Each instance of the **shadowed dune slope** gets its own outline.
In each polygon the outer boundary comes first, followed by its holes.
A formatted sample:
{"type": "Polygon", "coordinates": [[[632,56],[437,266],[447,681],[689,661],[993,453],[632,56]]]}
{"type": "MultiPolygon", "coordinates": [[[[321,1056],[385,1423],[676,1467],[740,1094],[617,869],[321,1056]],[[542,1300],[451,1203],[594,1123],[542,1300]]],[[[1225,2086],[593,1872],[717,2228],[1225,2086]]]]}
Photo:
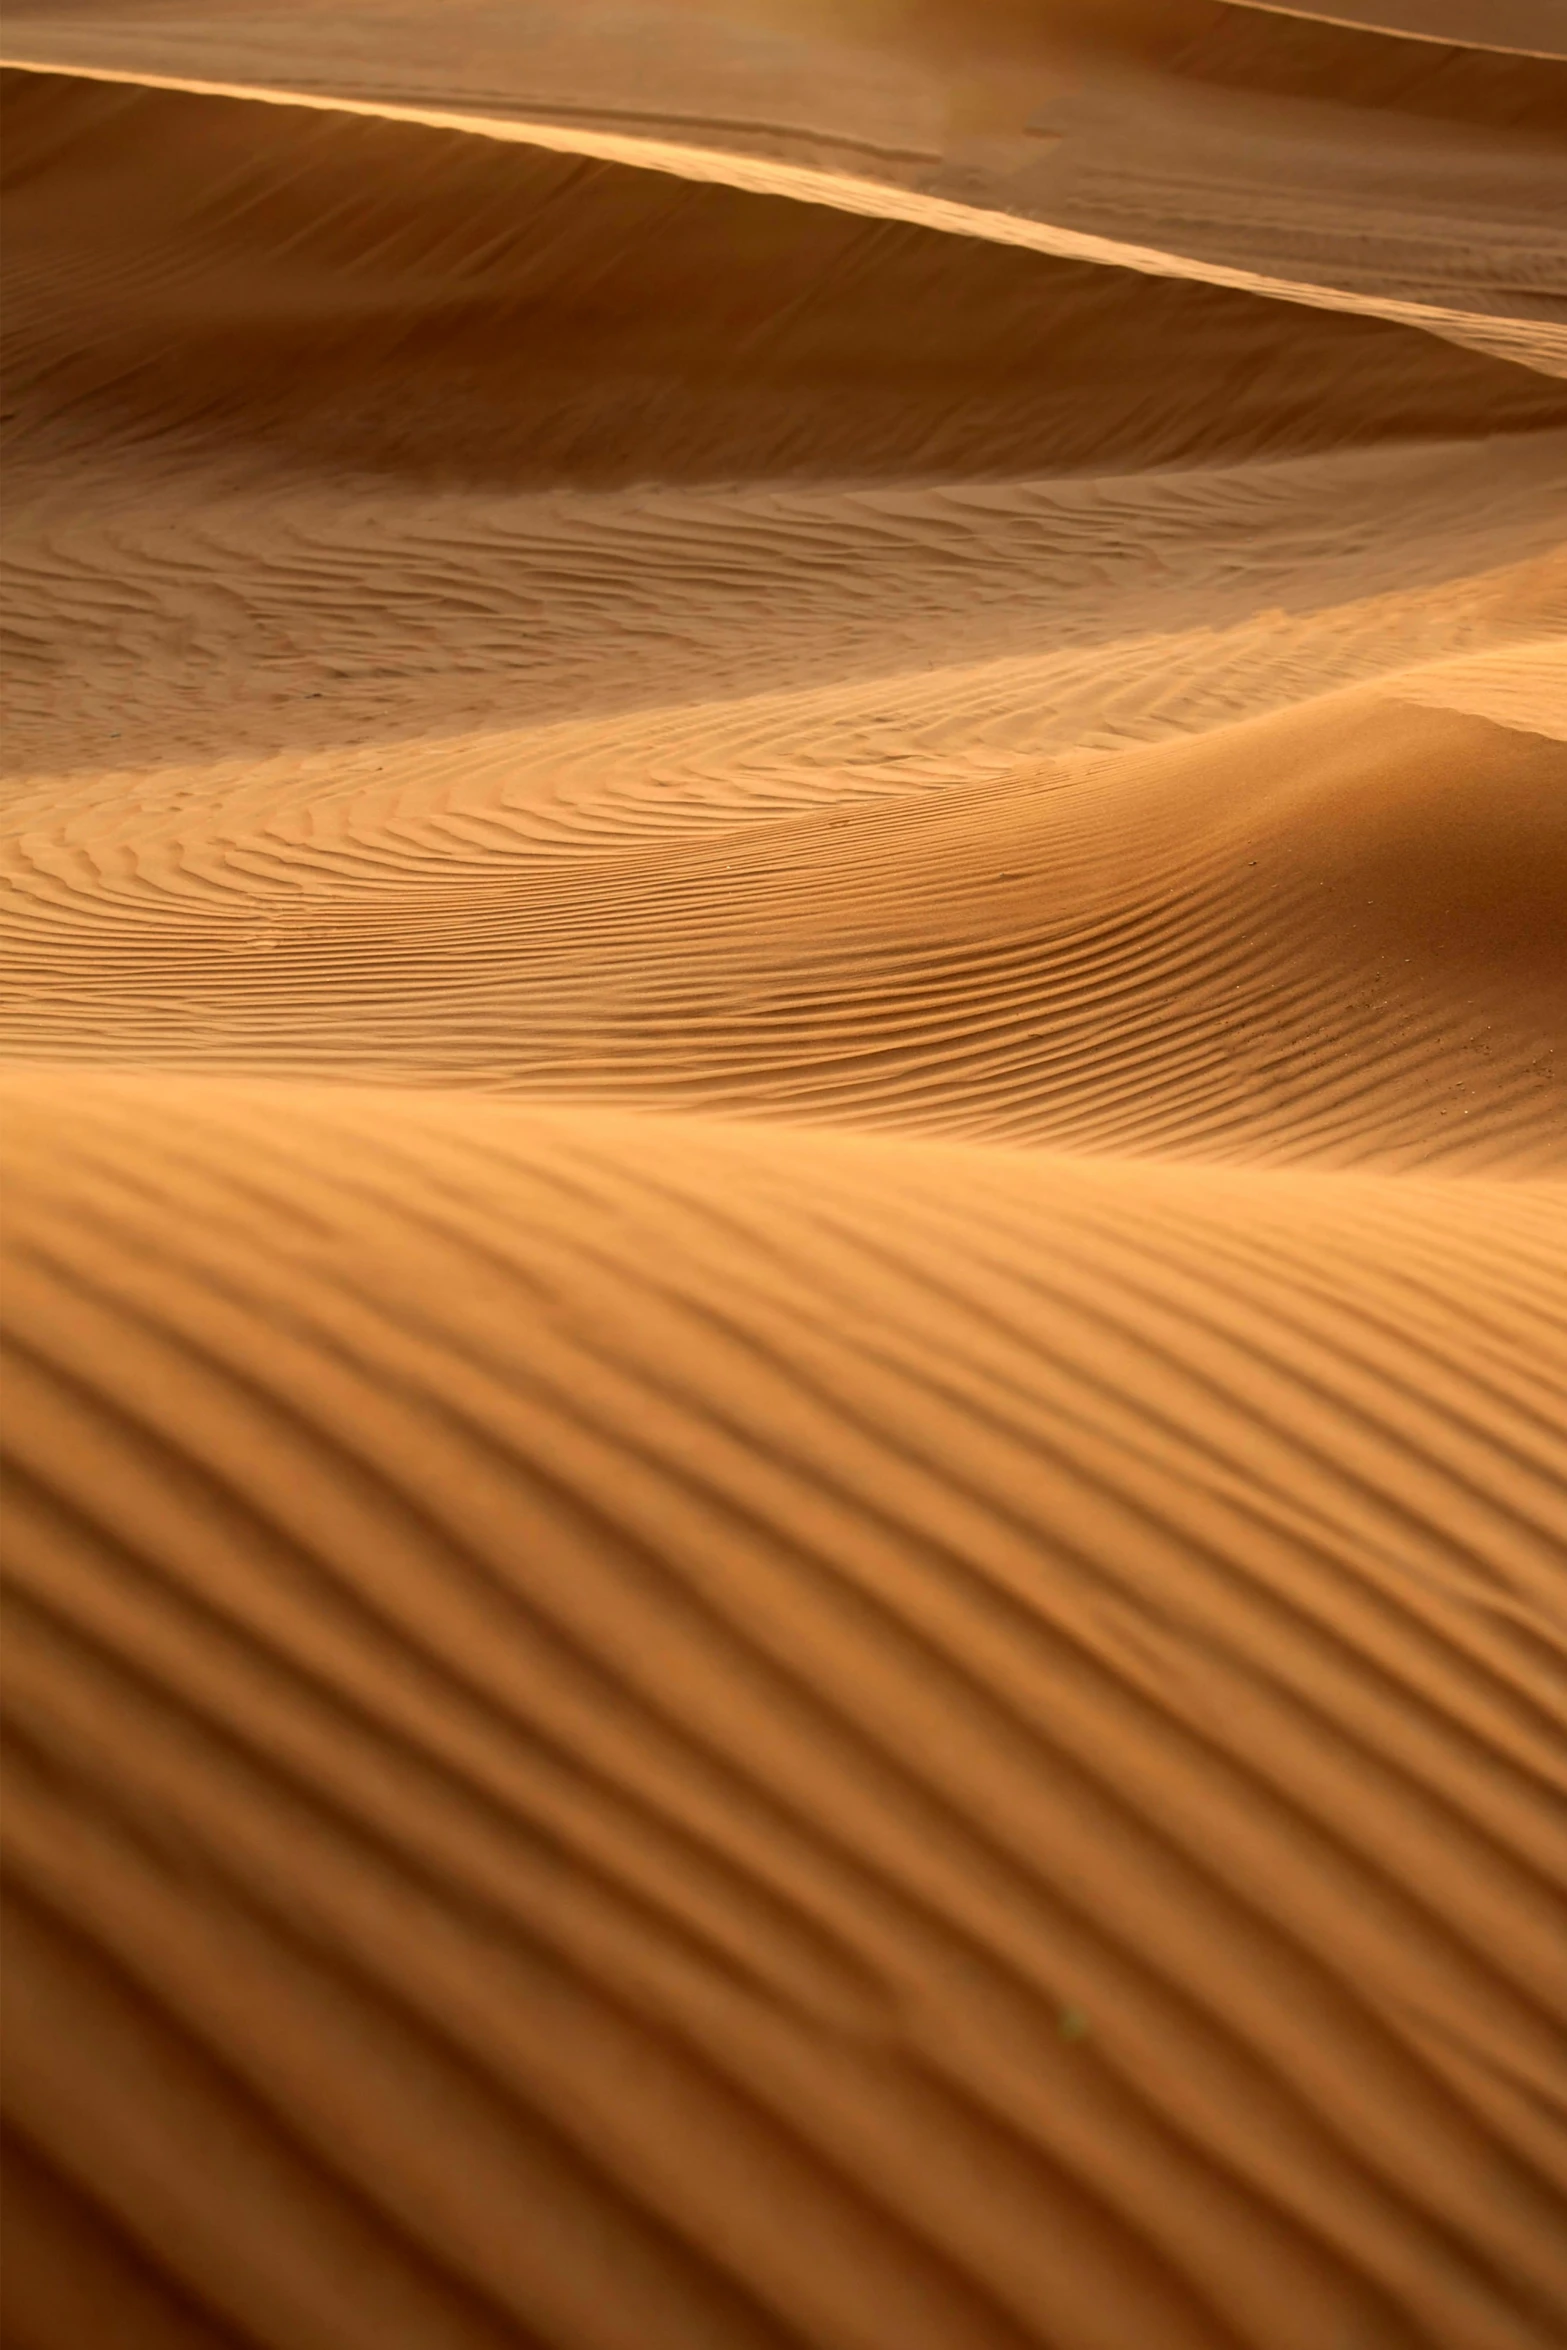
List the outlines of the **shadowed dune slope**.
{"type": "Polygon", "coordinates": [[[860,2345],[1548,2345],[1567,2306],[1561,2056],[1564,1190],[1159,1169],[325,1090],[36,1076],[9,1080],[11,1448],[9,2105],[22,2173],[13,2340],[54,2342],[67,2295],[100,2339],[132,2275],[151,2341],[860,2345]]]}
{"type": "Polygon", "coordinates": [[[1506,54],[1519,14],[1473,8],[1476,40],[1491,22],[1499,48],[1470,47],[1451,7],[1430,20],[1438,38],[1208,0],[648,0],[576,0],[570,9],[515,0],[350,0],[333,10],[265,0],[196,14],[160,5],[11,12],[6,37],[9,57],[208,88],[291,89],[320,103],[467,117],[497,135],[664,141],[664,168],[786,185],[790,171],[813,173],[816,198],[1067,252],[1084,237],[1110,240],[1181,276],[1236,270],[1307,300],[1372,310],[1414,305],[1439,334],[1567,373],[1567,277],[1551,222],[1567,204],[1567,61],[1560,38],[1531,55],[1506,54]]]}
{"type": "Polygon", "coordinates": [[[960,239],[928,229],[412,124],[28,73],[5,76],[10,227],[7,402],[19,465],[39,442],[150,438],[184,424],[237,458],[492,488],[687,480],[992,476],[1204,462],[1407,438],[1527,429],[1567,419],[1567,387],[1498,360],[1414,337],[1396,324],[960,239]]]}
{"type": "Polygon", "coordinates": [[[13,13],[7,48],[85,71],[7,72],[4,917],[6,1788],[3,2350],[1557,2350],[1567,2322],[1567,392],[1559,377],[1561,61],[1488,52],[1459,0],[1291,12],[1178,0],[1003,6],[168,6],[13,13]],[[140,72],[272,87],[268,102],[86,77],[140,72]],[[344,102],[485,115],[479,130],[343,110],[344,102]]]}

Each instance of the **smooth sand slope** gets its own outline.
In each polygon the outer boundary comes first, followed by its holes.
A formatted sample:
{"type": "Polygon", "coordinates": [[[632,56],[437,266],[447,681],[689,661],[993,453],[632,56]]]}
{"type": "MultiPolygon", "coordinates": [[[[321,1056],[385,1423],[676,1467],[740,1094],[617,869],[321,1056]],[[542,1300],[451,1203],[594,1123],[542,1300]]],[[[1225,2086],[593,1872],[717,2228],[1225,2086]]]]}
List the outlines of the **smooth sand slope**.
{"type": "Polygon", "coordinates": [[[172,8],[141,0],[10,15],[6,150],[5,1423],[5,2350],[740,2350],[1552,2350],[1567,2330],[1567,459],[1559,77],[1543,6],[1281,10],[1160,0],[1050,7],[172,8]]]}
{"type": "Polygon", "coordinates": [[[1567,203],[1567,45],[1555,0],[1539,12],[1559,21],[1524,54],[1464,47],[1216,0],[705,0],[575,0],[570,9],[529,0],[348,0],[330,11],[292,0],[184,12],[176,5],[91,5],[8,13],[5,55],[115,75],[306,95],[312,103],[467,122],[491,135],[624,159],[629,140],[673,171],[753,187],[807,187],[813,201],[1101,260],[1135,252],[1140,269],[1287,290],[1295,300],[1421,320],[1459,341],[1567,372],[1567,286],[1556,222],[1567,203]]]}

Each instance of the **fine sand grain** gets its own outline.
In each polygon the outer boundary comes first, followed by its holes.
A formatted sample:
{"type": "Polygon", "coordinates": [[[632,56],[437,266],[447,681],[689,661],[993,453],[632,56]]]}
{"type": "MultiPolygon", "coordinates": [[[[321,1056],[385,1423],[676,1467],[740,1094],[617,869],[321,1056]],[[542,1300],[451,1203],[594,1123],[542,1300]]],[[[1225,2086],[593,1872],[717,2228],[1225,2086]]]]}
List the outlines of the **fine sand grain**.
{"type": "Polygon", "coordinates": [[[1319,9],[1180,0],[335,1],[32,0],[5,25],[5,1242],[4,2350],[1556,2350],[1567,2330],[1567,43],[1548,0],[1347,0],[1319,9]]]}

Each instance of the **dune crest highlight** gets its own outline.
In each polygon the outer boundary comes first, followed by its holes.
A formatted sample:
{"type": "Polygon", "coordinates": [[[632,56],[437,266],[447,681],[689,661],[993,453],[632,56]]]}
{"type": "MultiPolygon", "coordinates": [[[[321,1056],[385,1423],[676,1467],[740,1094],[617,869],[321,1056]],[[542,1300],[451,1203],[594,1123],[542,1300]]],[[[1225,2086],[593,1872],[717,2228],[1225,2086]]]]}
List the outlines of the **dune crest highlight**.
{"type": "Polygon", "coordinates": [[[1561,268],[1567,62],[1532,4],[775,6],[766,0],[562,7],[74,4],[15,10],[5,30],[4,1157],[6,2007],[0,2337],[33,2350],[1553,2350],[1567,2325],[1567,317],[1561,268]]]}

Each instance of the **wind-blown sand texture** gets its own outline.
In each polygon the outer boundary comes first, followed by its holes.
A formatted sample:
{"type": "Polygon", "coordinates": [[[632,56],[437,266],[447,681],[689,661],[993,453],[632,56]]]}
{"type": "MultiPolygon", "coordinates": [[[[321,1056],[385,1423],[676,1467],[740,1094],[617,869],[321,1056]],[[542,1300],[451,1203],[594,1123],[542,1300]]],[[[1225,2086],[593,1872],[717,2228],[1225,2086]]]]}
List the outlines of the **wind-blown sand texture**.
{"type": "Polygon", "coordinates": [[[1567,43],[1549,0],[1390,0],[1301,10],[1180,0],[417,7],[94,3],[12,11],[6,73],[6,1555],[5,2350],[1554,2350],[1567,2321],[1567,43]]]}

